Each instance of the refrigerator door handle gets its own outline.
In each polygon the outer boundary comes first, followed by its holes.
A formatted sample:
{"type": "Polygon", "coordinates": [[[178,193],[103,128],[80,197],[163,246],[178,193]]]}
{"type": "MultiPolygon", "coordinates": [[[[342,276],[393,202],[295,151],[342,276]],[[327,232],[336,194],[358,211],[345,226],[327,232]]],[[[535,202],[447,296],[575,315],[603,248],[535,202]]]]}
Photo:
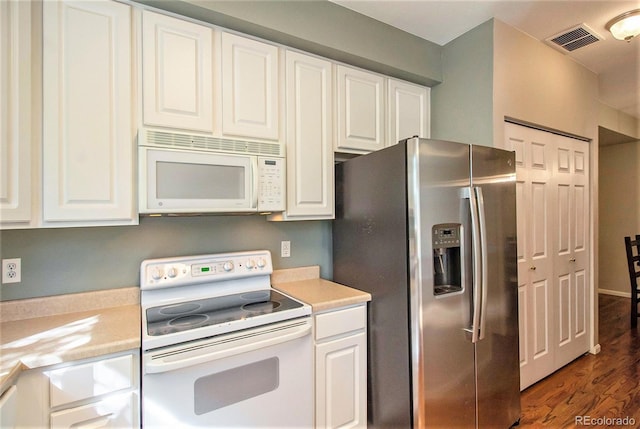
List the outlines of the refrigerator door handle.
{"type": "Polygon", "coordinates": [[[481,270],[482,272],[480,280],[481,297],[480,314],[479,335],[478,340],[482,340],[485,336],[485,330],[488,280],[487,246],[486,225],[484,203],[482,188],[480,187],[474,187],[474,191],[476,199],[478,214],[478,220],[480,236],[480,250],[481,270]]]}
{"type": "Polygon", "coordinates": [[[477,196],[474,188],[469,188],[469,197],[471,220],[472,252],[473,266],[473,310],[472,314],[471,339],[472,343],[478,342],[479,338],[479,333],[481,309],[480,307],[481,301],[481,287],[480,285],[482,272],[480,245],[480,229],[478,215],[478,205],[477,196]]]}

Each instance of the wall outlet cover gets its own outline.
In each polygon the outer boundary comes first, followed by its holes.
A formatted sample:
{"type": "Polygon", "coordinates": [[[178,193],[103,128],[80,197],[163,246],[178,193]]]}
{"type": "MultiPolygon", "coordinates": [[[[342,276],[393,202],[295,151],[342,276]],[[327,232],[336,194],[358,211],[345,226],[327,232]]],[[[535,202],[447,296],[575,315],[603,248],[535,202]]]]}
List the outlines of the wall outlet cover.
{"type": "Polygon", "coordinates": [[[21,280],[21,258],[15,258],[11,259],[2,259],[2,283],[19,283],[21,280]]]}

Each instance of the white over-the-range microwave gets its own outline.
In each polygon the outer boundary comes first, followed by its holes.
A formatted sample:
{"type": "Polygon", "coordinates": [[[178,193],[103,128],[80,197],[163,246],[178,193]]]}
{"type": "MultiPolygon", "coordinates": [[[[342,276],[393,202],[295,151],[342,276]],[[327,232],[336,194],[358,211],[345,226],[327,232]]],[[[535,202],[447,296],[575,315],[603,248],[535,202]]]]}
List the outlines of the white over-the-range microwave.
{"type": "Polygon", "coordinates": [[[145,129],[141,129],[138,134],[139,168],[139,212],[146,215],[159,214],[254,213],[283,211],[285,207],[285,167],[284,150],[280,144],[223,139],[211,137],[145,129]]]}

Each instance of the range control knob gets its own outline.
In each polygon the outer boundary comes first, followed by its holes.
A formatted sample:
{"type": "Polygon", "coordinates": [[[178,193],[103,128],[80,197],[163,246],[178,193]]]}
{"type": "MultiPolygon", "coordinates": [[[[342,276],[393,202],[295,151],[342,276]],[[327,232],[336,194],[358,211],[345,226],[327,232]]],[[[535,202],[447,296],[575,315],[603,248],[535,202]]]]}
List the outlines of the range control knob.
{"type": "Polygon", "coordinates": [[[266,260],[263,258],[259,258],[257,262],[257,266],[260,268],[264,268],[266,265],[266,260]]]}
{"type": "Polygon", "coordinates": [[[178,275],[178,271],[175,267],[171,267],[168,271],[167,273],[168,277],[173,278],[174,278],[178,275]]]}
{"type": "Polygon", "coordinates": [[[164,273],[162,267],[153,267],[151,271],[151,276],[154,280],[158,280],[162,278],[164,273]]]}
{"type": "Polygon", "coordinates": [[[250,261],[249,259],[245,265],[247,269],[252,269],[254,268],[256,264],[254,260],[250,259],[250,261]]]}
{"type": "Polygon", "coordinates": [[[234,269],[234,265],[233,262],[229,261],[223,264],[223,268],[225,272],[229,272],[233,270],[234,269]]]}

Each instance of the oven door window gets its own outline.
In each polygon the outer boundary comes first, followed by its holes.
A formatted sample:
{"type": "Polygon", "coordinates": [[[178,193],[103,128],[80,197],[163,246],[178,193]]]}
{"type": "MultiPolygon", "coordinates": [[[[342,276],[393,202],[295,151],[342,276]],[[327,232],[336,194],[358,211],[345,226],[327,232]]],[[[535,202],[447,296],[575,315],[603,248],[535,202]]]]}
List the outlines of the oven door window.
{"type": "Polygon", "coordinates": [[[162,212],[227,211],[255,211],[255,197],[252,193],[252,182],[255,160],[249,156],[238,156],[186,151],[146,149],[147,206],[150,211],[162,212]]]}

